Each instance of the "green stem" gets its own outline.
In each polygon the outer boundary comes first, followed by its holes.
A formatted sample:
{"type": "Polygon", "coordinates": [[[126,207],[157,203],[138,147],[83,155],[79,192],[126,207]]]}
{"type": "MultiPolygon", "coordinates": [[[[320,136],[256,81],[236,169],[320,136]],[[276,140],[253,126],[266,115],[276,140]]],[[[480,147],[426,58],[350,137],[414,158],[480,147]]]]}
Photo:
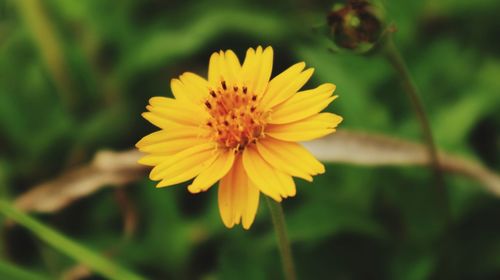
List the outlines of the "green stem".
{"type": "Polygon", "coordinates": [[[385,56],[400,77],[404,91],[409,99],[417,118],[422,131],[428,154],[430,161],[430,168],[432,169],[439,198],[444,208],[444,213],[446,221],[449,222],[448,201],[442,173],[440,166],[438,154],[429,121],[422,102],[417,88],[414,82],[403,58],[393,41],[390,34],[386,37],[385,48],[385,56]]]}
{"type": "Polygon", "coordinates": [[[293,280],[297,279],[292,254],[290,243],[288,239],[284,217],[283,209],[280,203],[276,202],[270,198],[266,197],[267,203],[268,204],[277,238],[280,253],[282,261],[283,268],[286,280],[293,280]]]}
{"type": "Polygon", "coordinates": [[[110,260],[105,258],[94,252],[73,241],[52,229],[37,221],[28,215],[17,210],[8,202],[4,200],[0,200],[0,214],[2,214],[28,229],[39,238],[57,250],[79,262],[84,264],[93,270],[110,279],[124,279],[139,280],[143,278],[119,266],[110,260]]]}

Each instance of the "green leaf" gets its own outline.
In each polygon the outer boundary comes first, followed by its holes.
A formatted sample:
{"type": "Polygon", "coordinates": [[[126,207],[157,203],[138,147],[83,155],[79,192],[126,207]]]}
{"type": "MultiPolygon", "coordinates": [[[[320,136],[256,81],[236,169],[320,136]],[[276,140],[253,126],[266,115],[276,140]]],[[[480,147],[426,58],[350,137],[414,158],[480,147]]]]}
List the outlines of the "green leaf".
{"type": "Polygon", "coordinates": [[[123,279],[138,280],[143,278],[131,272],[124,269],[112,261],[101,256],[89,249],[66,237],[54,230],[42,224],[28,215],[17,210],[8,202],[4,200],[0,200],[0,213],[20,224],[28,229],[39,238],[58,250],[62,253],[87,266],[93,270],[111,279],[123,279]]]}
{"type": "Polygon", "coordinates": [[[170,30],[150,30],[143,39],[138,40],[139,44],[130,47],[130,53],[122,63],[118,67],[120,80],[127,80],[133,75],[145,69],[150,69],[155,66],[167,64],[172,62],[176,58],[189,56],[197,51],[205,44],[214,38],[227,33],[235,31],[245,34],[250,37],[254,36],[270,38],[282,38],[287,31],[282,28],[287,25],[281,18],[271,14],[253,11],[234,10],[222,9],[214,9],[214,12],[202,16],[196,19],[190,24],[182,28],[178,28],[170,30]]]}

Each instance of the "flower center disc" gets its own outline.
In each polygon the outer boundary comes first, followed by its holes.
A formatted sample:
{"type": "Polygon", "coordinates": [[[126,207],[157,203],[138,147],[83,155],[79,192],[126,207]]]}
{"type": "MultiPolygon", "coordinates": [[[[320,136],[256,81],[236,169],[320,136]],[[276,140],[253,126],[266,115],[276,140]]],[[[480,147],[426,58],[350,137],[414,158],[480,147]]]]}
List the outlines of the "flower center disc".
{"type": "Polygon", "coordinates": [[[237,151],[243,150],[248,144],[253,143],[263,135],[265,124],[265,118],[263,113],[257,110],[257,95],[249,93],[246,86],[240,88],[237,86],[229,87],[223,80],[220,87],[215,90],[211,89],[209,98],[205,101],[205,105],[211,117],[206,124],[213,129],[214,137],[219,143],[223,147],[237,151]]]}

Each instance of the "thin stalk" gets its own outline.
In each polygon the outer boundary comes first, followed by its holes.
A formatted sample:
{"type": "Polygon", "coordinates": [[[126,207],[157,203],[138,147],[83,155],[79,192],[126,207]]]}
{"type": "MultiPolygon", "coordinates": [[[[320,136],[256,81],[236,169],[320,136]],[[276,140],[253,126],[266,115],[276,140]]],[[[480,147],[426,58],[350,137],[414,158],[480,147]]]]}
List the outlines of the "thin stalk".
{"type": "Polygon", "coordinates": [[[7,258],[6,245],[6,237],[5,230],[6,232],[5,225],[5,220],[1,215],[0,218],[0,260],[5,259],[7,258]]]}
{"type": "Polygon", "coordinates": [[[430,161],[430,167],[434,176],[439,198],[445,210],[444,211],[445,218],[448,223],[448,201],[442,173],[440,166],[438,154],[429,121],[422,101],[419,94],[418,89],[413,80],[406,64],[398,49],[394,43],[390,34],[389,34],[386,39],[384,52],[387,59],[399,76],[402,83],[403,89],[410,101],[419,123],[427,150],[430,161]]]}
{"type": "MultiPolygon", "coordinates": [[[[7,186],[8,177],[7,172],[7,167],[5,163],[6,162],[0,162],[0,199],[8,199],[10,198],[9,189],[7,186]]],[[[6,235],[5,222],[4,218],[0,215],[0,260],[2,259],[6,259],[7,255],[6,248],[6,235]]]]}
{"type": "Polygon", "coordinates": [[[266,197],[267,202],[271,215],[277,239],[282,262],[284,273],[287,280],[297,280],[293,258],[290,243],[288,239],[285,222],[284,215],[282,207],[280,203],[276,202],[270,198],[266,197]]]}

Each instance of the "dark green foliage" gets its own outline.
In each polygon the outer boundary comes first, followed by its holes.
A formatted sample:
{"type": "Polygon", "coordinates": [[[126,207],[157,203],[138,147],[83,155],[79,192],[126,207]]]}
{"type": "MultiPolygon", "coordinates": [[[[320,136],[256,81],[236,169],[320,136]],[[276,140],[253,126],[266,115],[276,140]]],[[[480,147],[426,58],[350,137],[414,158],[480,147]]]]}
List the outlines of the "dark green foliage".
{"type": "MultiPolygon", "coordinates": [[[[155,129],[139,116],[151,96],[170,95],[169,80],[188,70],[205,76],[210,52],[231,48],[242,58],[247,47],[273,45],[275,52],[274,74],[300,60],[317,69],[309,87],[325,82],[336,83],[339,97],[328,109],[345,117],[341,127],[420,140],[419,126],[397,78],[389,64],[374,51],[368,56],[331,52],[329,42],[314,32],[314,26],[325,23],[327,13],[333,2],[317,1],[147,1],[60,0],[42,1],[40,15],[50,22],[51,30],[40,30],[16,2],[25,0],[0,0],[0,196],[13,198],[36,184],[57,176],[69,168],[86,162],[98,151],[104,149],[124,150],[132,147],[138,139],[155,129]],[[41,43],[33,35],[39,32],[51,32],[63,53],[57,53],[65,62],[62,66],[70,91],[61,92],[59,78],[48,66],[41,43]]],[[[433,188],[430,172],[424,168],[368,168],[332,164],[327,166],[327,173],[316,178],[312,184],[297,180],[298,196],[283,203],[299,277],[305,279],[500,279],[500,202],[480,189],[479,183],[452,176],[446,176],[452,220],[447,228],[444,222],[441,203],[433,188]]],[[[114,189],[102,191],[54,214],[37,216],[45,223],[101,252],[108,252],[111,258],[131,270],[150,279],[278,279],[282,277],[279,256],[266,206],[262,199],[256,222],[248,232],[238,228],[227,230],[220,220],[217,207],[217,188],[196,196],[189,195],[184,185],[156,190],[153,183],[145,179],[126,187],[125,191],[137,213],[137,227],[131,238],[124,237],[122,213],[114,189]]],[[[499,2],[494,0],[472,1],[392,1],[384,1],[387,20],[397,26],[395,38],[421,91],[438,146],[444,150],[478,159],[494,170],[500,170],[500,27],[498,19],[499,2]]],[[[26,269],[56,277],[76,263],[53,250],[29,233],[19,229],[3,229],[3,257],[26,269]]]]}

